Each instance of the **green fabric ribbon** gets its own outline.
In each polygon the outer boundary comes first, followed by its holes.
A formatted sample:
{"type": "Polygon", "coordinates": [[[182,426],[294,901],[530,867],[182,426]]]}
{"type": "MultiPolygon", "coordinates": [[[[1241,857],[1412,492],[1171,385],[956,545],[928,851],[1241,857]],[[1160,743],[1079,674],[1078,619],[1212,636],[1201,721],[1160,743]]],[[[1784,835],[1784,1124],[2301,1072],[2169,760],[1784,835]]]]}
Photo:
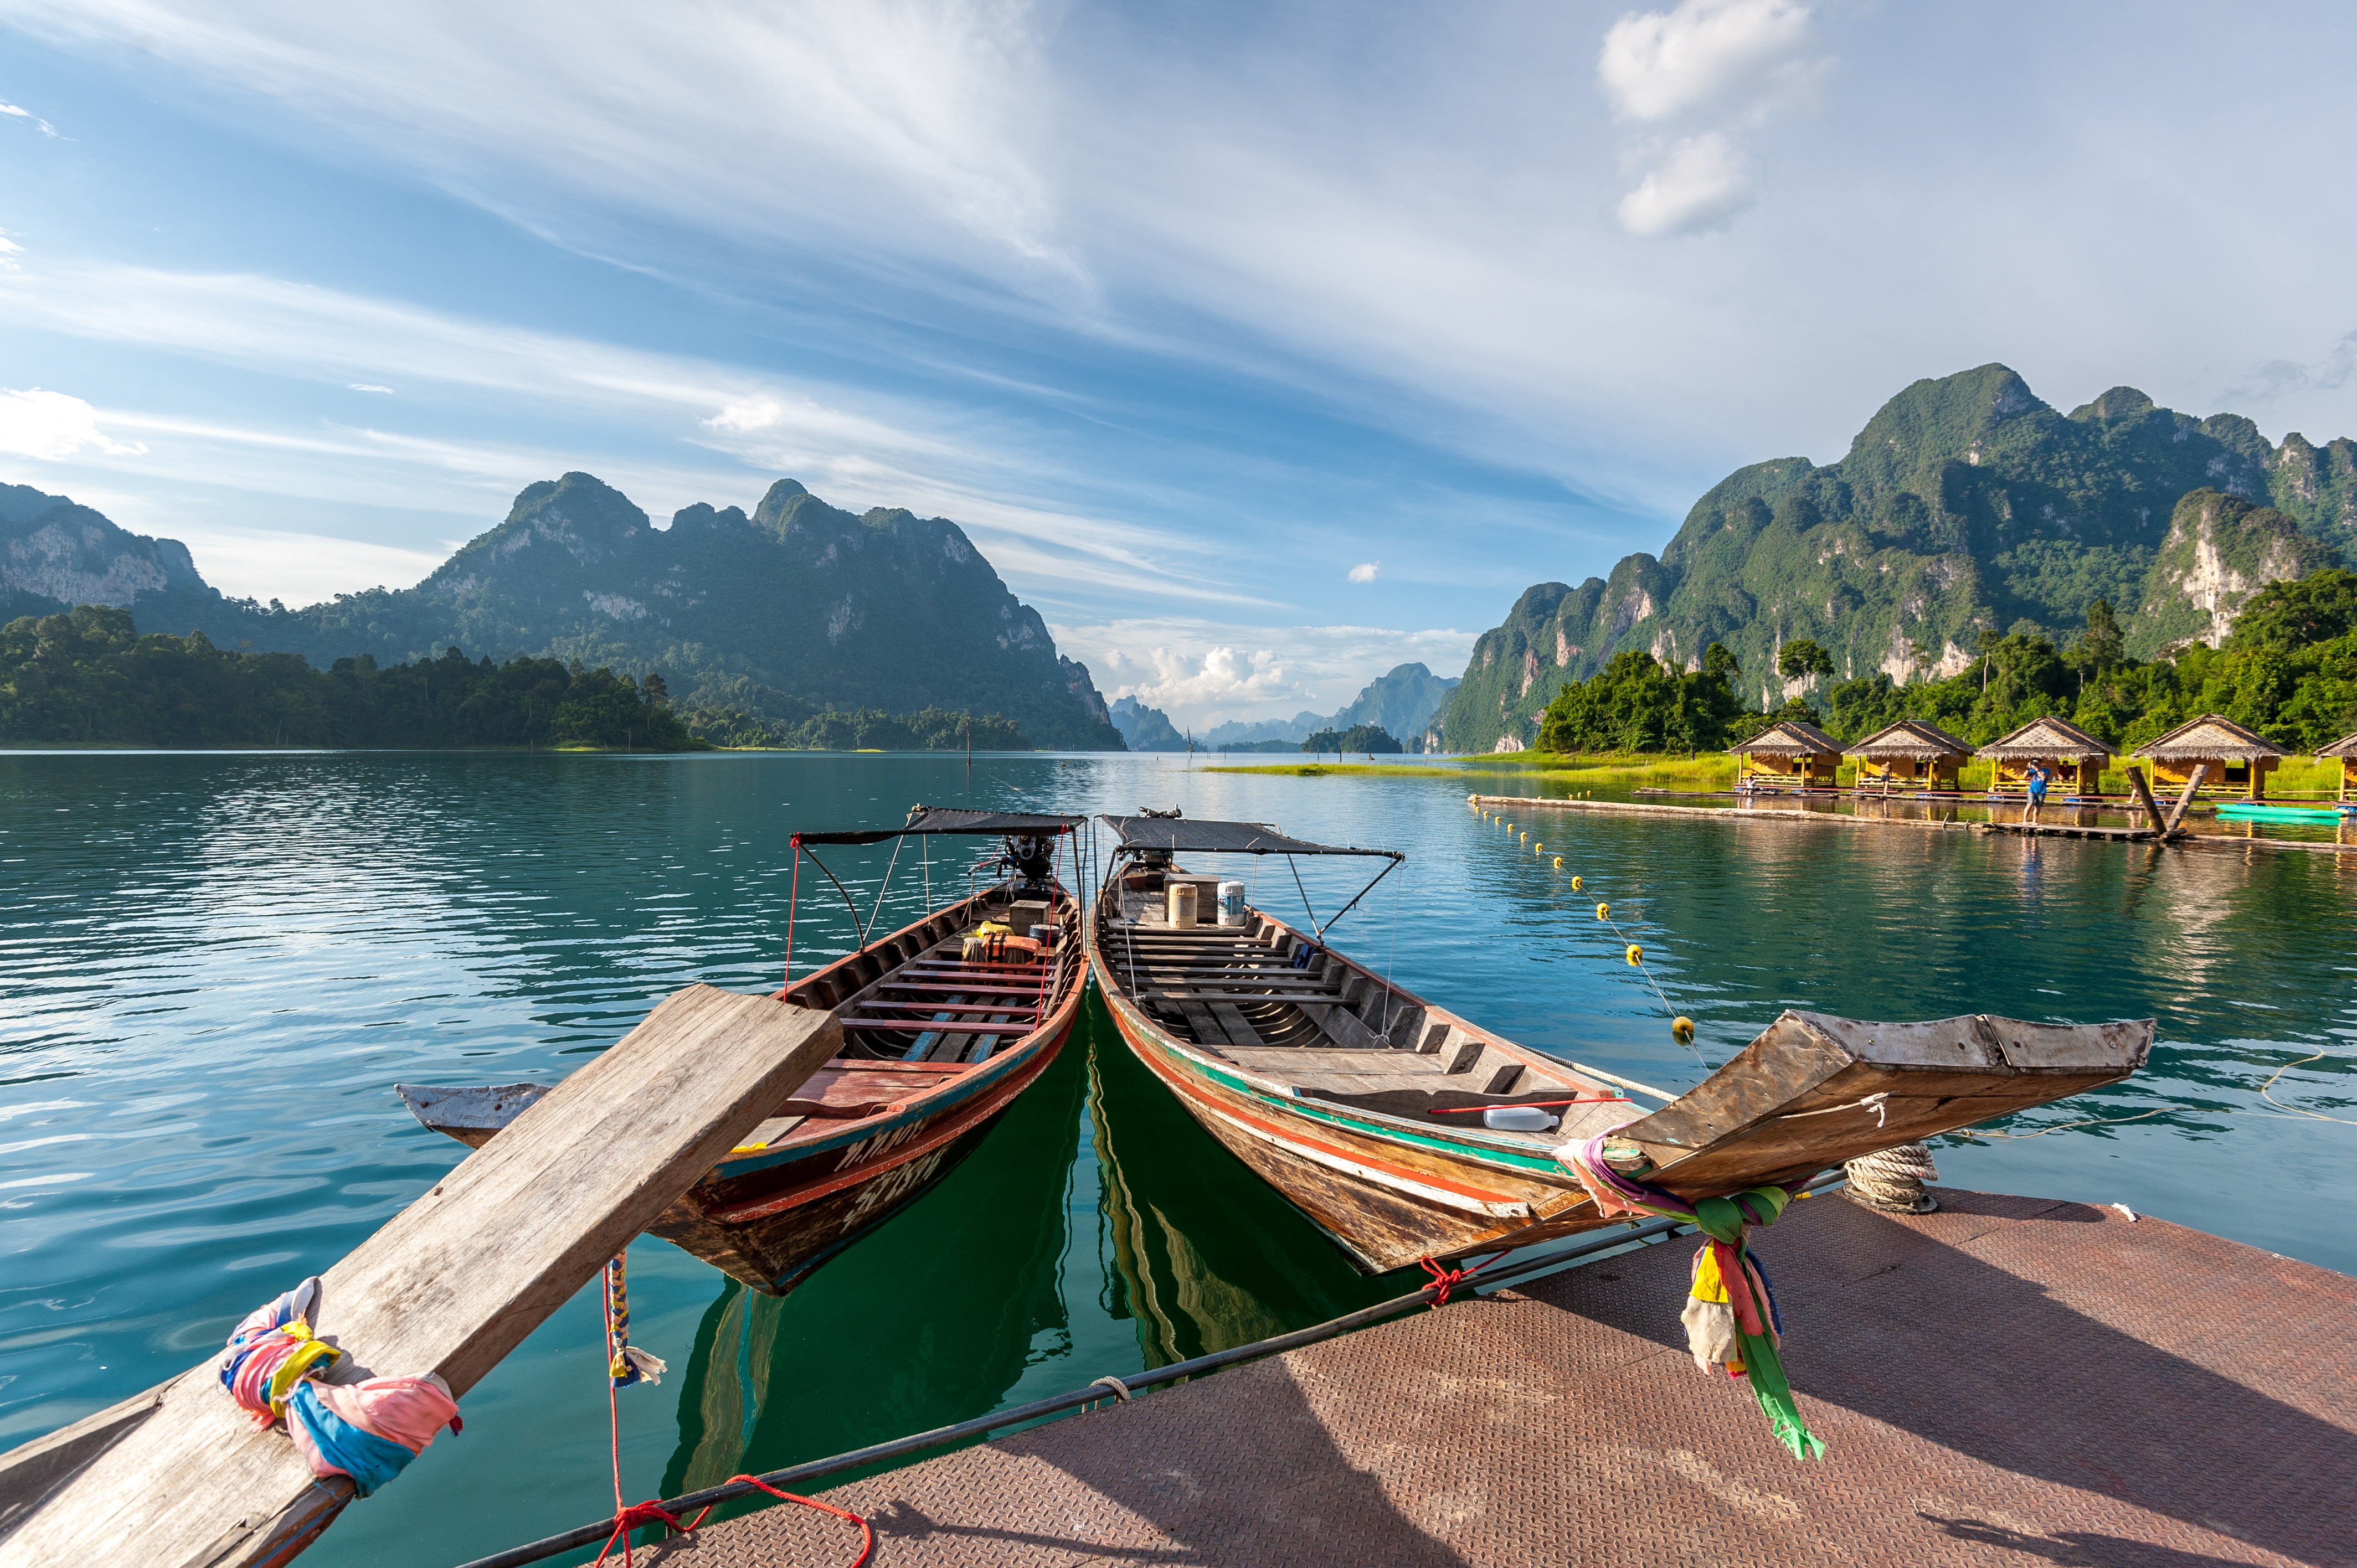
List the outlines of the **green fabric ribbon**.
{"type": "MultiPolygon", "coordinates": [[[[1796,1458],[1822,1458],[1824,1444],[1806,1429],[1770,1335],[1752,1335],[1742,1328],[1738,1316],[1735,1333],[1752,1392],[1777,1436],[1796,1458]]],[[[1710,1238],[1735,1250],[1739,1259],[1748,1260],[1747,1226],[1750,1222],[1735,1197],[1700,1199],[1694,1206],[1698,1228],[1710,1238]]],[[[1791,1199],[1782,1187],[1761,1187],[1738,1195],[1760,1218],[1760,1226],[1772,1224],[1791,1199]]],[[[1745,1283],[1751,1287],[1763,1327],[1772,1326],[1772,1309],[1747,1265],[1745,1283]]]]}

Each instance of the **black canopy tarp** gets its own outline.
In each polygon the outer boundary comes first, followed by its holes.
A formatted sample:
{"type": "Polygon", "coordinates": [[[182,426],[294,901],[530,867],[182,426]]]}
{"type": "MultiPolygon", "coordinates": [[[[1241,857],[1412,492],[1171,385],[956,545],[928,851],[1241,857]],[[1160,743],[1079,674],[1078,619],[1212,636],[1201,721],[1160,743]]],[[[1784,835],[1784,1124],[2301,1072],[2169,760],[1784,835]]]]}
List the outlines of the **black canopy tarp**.
{"type": "Polygon", "coordinates": [[[1396,851],[1326,845],[1288,837],[1269,824],[1136,816],[1125,817],[1103,816],[1099,818],[1118,834],[1118,849],[1180,853],[1241,853],[1260,854],[1370,856],[1400,861],[1405,857],[1396,851]]]}
{"type": "Polygon", "coordinates": [[[794,839],[802,844],[867,844],[908,835],[929,834],[1002,835],[1037,835],[1060,833],[1086,820],[1082,816],[991,811],[957,808],[931,808],[920,805],[911,810],[907,824],[895,829],[798,833],[794,839]]]}

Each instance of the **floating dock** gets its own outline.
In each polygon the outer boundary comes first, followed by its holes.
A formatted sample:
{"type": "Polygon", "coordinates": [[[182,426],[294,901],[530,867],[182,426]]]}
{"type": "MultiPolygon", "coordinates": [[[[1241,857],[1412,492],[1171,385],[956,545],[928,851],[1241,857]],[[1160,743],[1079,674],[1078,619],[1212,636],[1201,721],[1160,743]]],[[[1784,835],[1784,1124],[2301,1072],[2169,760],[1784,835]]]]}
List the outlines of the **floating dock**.
{"type": "MultiPolygon", "coordinates": [[[[1857,811],[1846,813],[1798,805],[1694,806],[1609,800],[1479,794],[1468,797],[1473,805],[1497,811],[1519,809],[1557,810],[1697,821],[1815,825],[1845,829],[1897,828],[1930,832],[2105,840],[2122,843],[2155,843],[2161,837],[2149,827],[2113,827],[2053,821],[2039,822],[1964,821],[1882,814],[1869,810],[1878,804],[1924,804],[1870,796],[1856,799],[1857,811]]],[[[2254,845],[2274,849],[2357,854],[2357,844],[2240,836],[2216,832],[2192,833],[2179,830],[2165,841],[2172,846],[2243,849],[2254,845]]],[[[2046,812],[2054,817],[2086,809],[2049,802],[2046,812]]],[[[1937,801],[1930,804],[1952,809],[1957,801],[1937,801]]]]}
{"type": "MultiPolygon", "coordinates": [[[[1455,1565],[2038,1563],[2079,1565],[2325,1564],[2357,1561],[2357,1280],[2153,1219],[2086,1204],[1934,1188],[1943,1207],[1930,1217],[1889,1217],[1833,1195],[1799,1205],[1758,1240],[1786,1313],[1784,1360],[1825,1458],[1797,1462],[1774,1441],[1747,1391],[1695,1369],[1678,1322],[1693,1245],[1676,1239],[1065,1419],[821,1494],[873,1521],[878,1568],[937,1564],[1455,1565]]],[[[678,1568],[806,1568],[851,1561],[857,1530],[814,1510],[782,1504],[675,1539],[640,1558],[678,1568]]]]}

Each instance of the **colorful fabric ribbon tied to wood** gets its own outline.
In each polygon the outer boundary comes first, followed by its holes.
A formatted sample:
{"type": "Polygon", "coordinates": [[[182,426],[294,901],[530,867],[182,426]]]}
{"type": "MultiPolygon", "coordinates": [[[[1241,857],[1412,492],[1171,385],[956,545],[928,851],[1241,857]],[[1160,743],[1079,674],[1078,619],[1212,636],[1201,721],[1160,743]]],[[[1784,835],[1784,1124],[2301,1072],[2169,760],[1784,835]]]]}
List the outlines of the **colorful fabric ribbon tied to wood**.
{"type": "Polygon", "coordinates": [[[629,1343],[629,1311],[625,1254],[618,1254],[607,1263],[604,1274],[604,1299],[610,1385],[617,1389],[638,1383],[657,1384],[667,1365],[662,1359],[629,1343]]]}
{"type": "Polygon", "coordinates": [[[1614,1170],[1604,1155],[1608,1133],[1589,1139],[1572,1158],[1573,1169],[1604,1216],[1645,1214],[1693,1224],[1707,1238],[1695,1256],[1689,1300],[1682,1315],[1690,1351],[1705,1372],[1722,1367],[1730,1378],[1748,1379],[1751,1392],[1781,1444],[1797,1458],[1822,1458],[1824,1444],[1806,1429],[1779,1357],[1782,1327],[1767,1273],[1748,1245],[1749,1231],[1773,1224],[1792,1197],[1781,1187],[1760,1187],[1729,1197],[1686,1200],[1614,1170]]]}
{"type": "Polygon", "coordinates": [[[316,1276],[248,1315],[232,1332],[216,1369],[234,1402],[264,1428],[284,1418],[291,1440],[316,1477],[345,1476],[363,1498],[392,1479],[447,1425],[454,1432],[463,1429],[455,1401],[440,1376],[370,1378],[352,1384],[328,1384],[321,1379],[344,1353],[315,1337],[309,1323],[321,1288],[316,1276]]]}

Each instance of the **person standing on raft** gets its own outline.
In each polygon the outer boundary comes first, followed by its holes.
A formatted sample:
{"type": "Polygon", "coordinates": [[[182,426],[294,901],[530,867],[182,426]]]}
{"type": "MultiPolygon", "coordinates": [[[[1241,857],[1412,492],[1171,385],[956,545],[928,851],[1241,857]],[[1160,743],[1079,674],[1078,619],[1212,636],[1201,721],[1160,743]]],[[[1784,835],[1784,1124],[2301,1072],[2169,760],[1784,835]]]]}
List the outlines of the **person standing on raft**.
{"type": "Polygon", "coordinates": [[[2025,774],[2028,792],[2028,800],[2023,820],[2027,823],[2035,824],[2039,822],[2049,780],[2052,776],[2042,761],[2033,761],[2025,774]]]}

